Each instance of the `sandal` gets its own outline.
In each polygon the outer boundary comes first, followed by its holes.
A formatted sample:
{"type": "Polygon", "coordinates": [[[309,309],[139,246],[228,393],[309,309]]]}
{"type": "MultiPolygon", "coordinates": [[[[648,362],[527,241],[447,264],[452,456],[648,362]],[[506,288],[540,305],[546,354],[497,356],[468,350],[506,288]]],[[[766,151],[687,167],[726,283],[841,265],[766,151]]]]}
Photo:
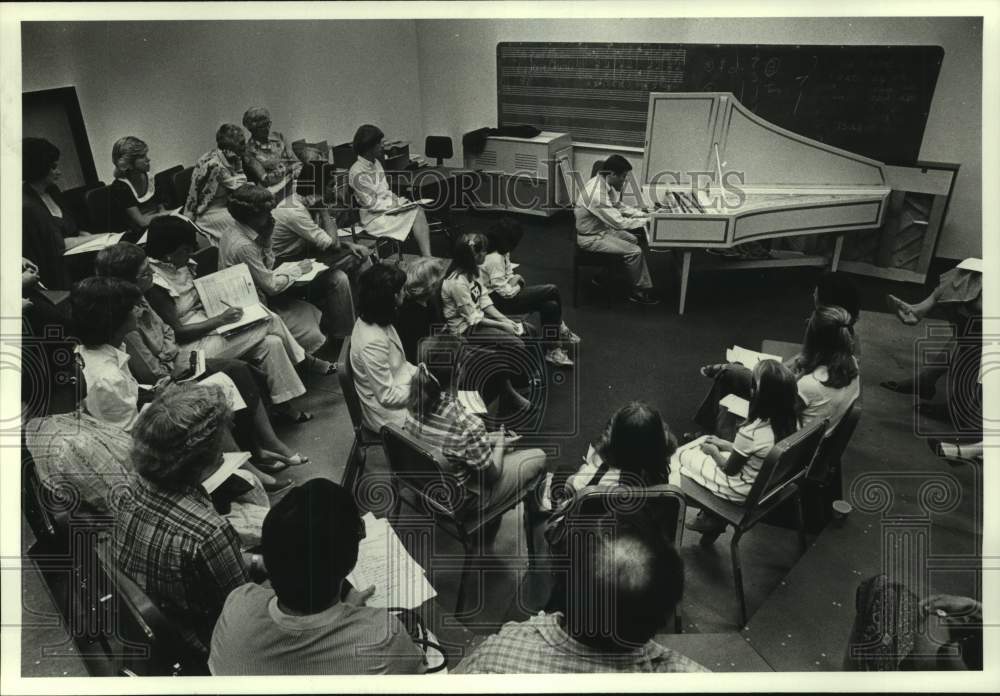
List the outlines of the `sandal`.
{"type": "Polygon", "coordinates": [[[253,461],[253,464],[256,469],[270,475],[276,474],[288,468],[288,463],[275,459],[264,459],[253,461]]]}
{"type": "Polygon", "coordinates": [[[297,466],[306,463],[310,461],[309,457],[305,456],[300,453],[296,453],[290,456],[284,456],[272,451],[262,450],[261,454],[266,464],[279,464],[281,469],[291,466],[297,466]]]}

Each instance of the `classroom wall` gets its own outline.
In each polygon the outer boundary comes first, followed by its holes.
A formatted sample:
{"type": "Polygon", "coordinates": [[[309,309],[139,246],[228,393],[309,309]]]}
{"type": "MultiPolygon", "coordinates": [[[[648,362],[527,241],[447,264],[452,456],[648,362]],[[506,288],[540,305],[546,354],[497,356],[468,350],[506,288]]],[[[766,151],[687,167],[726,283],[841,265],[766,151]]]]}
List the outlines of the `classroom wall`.
{"type": "MultiPolygon", "coordinates": [[[[423,103],[423,131],[429,134],[449,135],[455,140],[457,157],[450,163],[459,164],[461,134],[477,128],[497,125],[496,44],[503,41],[828,44],[926,44],[943,46],[945,54],[920,154],[924,160],[954,162],[962,164],[937,255],[952,258],[981,255],[981,181],[982,23],[978,18],[889,18],[694,19],[548,20],[416,20],[423,103]]],[[[586,161],[577,162],[577,169],[589,171],[595,152],[585,152],[586,161]]]]}
{"type": "Polygon", "coordinates": [[[131,133],[149,142],[154,172],[177,164],[189,165],[214,145],[215,131],[222,122],[240,123],[245,108],[260,105],[270,109],[274,126],[289,139],[326,140],[333,144],[350,141],[357,126],[368,121],[378,124],[388,137],[422,141],[421,110],[415,27],[413,21],[315,21],[107,22],[25,23],[22,34],[23,91],[75,85],[99,175],[106,183],[111,177],[110,149],[117,138],[131,133]]]}

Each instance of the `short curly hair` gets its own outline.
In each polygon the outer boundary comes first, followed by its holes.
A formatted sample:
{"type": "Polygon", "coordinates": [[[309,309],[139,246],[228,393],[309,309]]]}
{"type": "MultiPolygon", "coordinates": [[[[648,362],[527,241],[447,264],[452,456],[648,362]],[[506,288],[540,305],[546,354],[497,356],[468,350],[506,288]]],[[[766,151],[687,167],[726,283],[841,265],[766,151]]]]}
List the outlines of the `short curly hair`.
{"type": "Polygon", "coordinates": [[[220,126],[216,134],[216,144],[219,149],[239,151],[245,149],[246,143],[246,137],[241,127],[230,123],[225,123],[220,126]]]}
{"type": "Polygon", "coordinates": [[[265,187],[254,184],[244,184],[231,193],[227,203],[227,208],[231,216],[239,222],[246,224],[255,216],[273,209],[275,202],[273,194],[265,187]]]}
{"type": "Polygon", "coordinates": [[[60,149],[46,139],[41,138],[27,137],[22,140],[22,181],[27,182],[37,181],[48,175],[60,160],[60,149]]]}
{"type": "Polygon", "coordinates": [[[140,269],[146,259],[146,253],[140,246],[127,242],[118,242],[118,243],[105,248],[98,253],[95,262],[95,269],[98,276],[105,277],[113,277],[132,282],[136,280],[140,269]]]}
{"type": "Polygon", "coordinates": [[[114,333],[124,324],[133,308],[143,295],[134,283],[114,277],[90,277],[80,281],[73,286],[70,295],[71,318],[75,333],[83,345],[89,347],[97,347],[111,343],[114,333]]]}
{"type": "Polygon", "coordinates": [[[364,271],[359,278],[359,288],[357,305],[359,317],[365,322],[385,327],[391,325],[396,319],[398,310],[394,296],[403,288],[406,281],[406,274],[396,266],[380,263],[364,271]]]}
{"type": "Polygon", "coordinates": [[[445,264],[443,260],[431,257],[420,257],[409,263],[406,269],[405,293],[408,298],[419,301],[425,301],[435,293],[444,274],[445,264]]]}
{"type": "Polygon", "coordinates": [[[145,479],[163,488],[175,490],[198,486],[206,473],[218,464],[223,434],[231,419],[231,411],[223,391],[219,386],[194,383],[170,386],[142,412],[133,426],[131,458],[136,472],[145,479]]]}
{"type": "Polygon", "coordinates": [[[264,121],[270,121],[271,117],[267,109],[262,107],[252,107],[247,109],[243,116],[242,121],[243,126],[248,130],[252,130],[264,121]]]}

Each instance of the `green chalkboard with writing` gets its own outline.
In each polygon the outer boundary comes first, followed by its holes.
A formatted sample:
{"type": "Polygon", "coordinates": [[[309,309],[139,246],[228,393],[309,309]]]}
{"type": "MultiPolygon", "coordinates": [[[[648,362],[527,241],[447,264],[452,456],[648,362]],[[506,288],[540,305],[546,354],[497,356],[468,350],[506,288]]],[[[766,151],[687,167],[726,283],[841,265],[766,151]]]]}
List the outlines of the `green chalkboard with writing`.
{"type": "Polygon", "coordinates": [[[917,160],[944,51],[937,46],[732,45],[695,44],[502,42],[497,46],[498,125],[530,124],[545,130],[569,132],[575,141],[643,147],[649,93],[728,91],[761,118],[804,136],[891,164],[906,164],[917,160]]]}

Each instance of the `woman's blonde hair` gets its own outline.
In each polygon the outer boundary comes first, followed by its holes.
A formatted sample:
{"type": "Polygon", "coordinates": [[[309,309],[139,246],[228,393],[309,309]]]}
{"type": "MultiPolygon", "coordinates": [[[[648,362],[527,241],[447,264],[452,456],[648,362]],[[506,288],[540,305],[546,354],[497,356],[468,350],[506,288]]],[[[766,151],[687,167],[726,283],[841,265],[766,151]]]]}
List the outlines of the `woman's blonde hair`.
{"type": "Polygon", "coordinates": [[[419,301],[423,301],[432,296],[444,273],[444,264],[442,260],[429,257],[421,257],[411,262],[406,269],[406,281],[404,287],[405,293],[408,298],[419,301]]]}
{"type": "Polygon", "coordinates": [[[135,160],[148,153],[148,146],[145,142],[138,138],[133,136],[125,136],[114,143],[112,151],[112,161],[115,167],[114,174],[115,178],[121,178],[134,168],[135,160]]]}

